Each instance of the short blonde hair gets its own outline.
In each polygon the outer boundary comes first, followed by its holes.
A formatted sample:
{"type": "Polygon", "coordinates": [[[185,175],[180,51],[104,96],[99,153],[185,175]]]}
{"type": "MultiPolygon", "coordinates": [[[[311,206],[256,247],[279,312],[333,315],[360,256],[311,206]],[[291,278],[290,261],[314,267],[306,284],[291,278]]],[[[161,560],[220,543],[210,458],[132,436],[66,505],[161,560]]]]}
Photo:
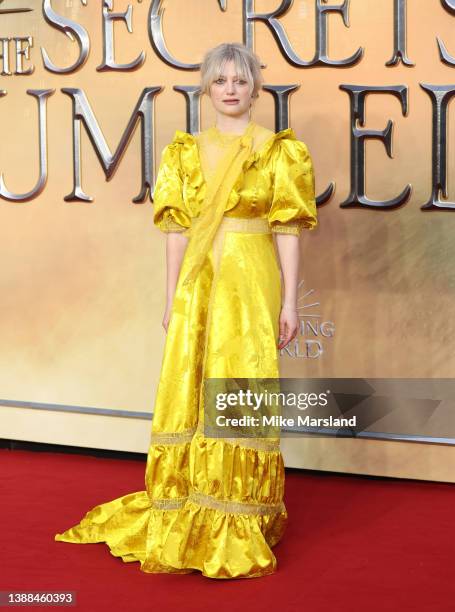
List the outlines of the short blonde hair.
{"type": "Polygon", "coordinates": [[[250,86],[250,93],[253,98],[257,98],[263,81],[261,70],[261,64],[258,56],[244,45],[240,43],[223,43],[206,52],[201,67],[201,80],[200,87],[201,93],[210,96],[210,88],[212,83],[220,77],[225,63],[230,60],[234,61],[236,71],[238,76],[246,79],[250,86]]]}

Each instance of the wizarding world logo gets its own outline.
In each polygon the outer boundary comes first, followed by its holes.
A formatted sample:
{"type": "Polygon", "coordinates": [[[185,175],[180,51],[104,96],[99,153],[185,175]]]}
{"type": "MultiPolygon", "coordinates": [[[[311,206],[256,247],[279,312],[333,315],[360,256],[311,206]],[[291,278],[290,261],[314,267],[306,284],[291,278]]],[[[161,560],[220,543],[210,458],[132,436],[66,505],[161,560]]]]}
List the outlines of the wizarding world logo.
{"type": "Polygon", "coordinates": [[[280,355],[288,356],[294,358],[318,359],[322,357],[327,347],[327,345],[334,336],[335,330],[335,325],[333,321],[326,320],[321,311],[321,305],[315,294],[315,289],[305,289],[304,284],[304,279],[298,284],[298,302],[297,306],[299,315],[299,328],[296,337],[289,342],[287,346],[280,350],[280,355]]]}

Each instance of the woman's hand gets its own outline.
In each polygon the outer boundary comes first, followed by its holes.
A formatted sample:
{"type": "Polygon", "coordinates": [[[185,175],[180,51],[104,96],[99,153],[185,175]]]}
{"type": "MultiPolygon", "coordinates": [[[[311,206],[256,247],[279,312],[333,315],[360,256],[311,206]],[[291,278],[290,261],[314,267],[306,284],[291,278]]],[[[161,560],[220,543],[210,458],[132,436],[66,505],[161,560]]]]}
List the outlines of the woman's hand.
{"type": "Polygon", "coordinates": [[[278,349],[284,348],[290,341],[296,337],[299,326],[299,318],[297,310],[295,307],[283,305],[281,309],[279,323],[279,330],[280,336],[279,338],[278,349]]]}
{"type": "Polygon", "coordinates": [[[167,334],[170,319],[171,313],[171,309],[170,307],[166,307],[162,322],[162,325],[166,332],[167,334]]]}

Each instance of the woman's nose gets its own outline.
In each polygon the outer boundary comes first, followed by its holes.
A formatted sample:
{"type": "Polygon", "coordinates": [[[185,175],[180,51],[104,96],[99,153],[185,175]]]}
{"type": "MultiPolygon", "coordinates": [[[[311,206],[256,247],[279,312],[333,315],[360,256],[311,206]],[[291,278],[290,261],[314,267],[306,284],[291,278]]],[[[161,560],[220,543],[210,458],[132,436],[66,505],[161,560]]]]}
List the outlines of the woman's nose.
{"type": "Polygon", "coordinates": [[[227,81],[227,92],[229,93],[233,93],[235,91],[235,87],[234,82],[231,82],[227,81]]]}

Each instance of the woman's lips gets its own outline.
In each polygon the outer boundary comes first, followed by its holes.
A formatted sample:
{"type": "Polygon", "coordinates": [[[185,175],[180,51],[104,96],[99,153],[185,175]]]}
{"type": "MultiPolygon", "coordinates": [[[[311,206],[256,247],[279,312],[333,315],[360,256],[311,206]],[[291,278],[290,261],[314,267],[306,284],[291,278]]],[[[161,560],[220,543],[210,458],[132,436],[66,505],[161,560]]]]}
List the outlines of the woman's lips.
{"type": "Polygon", "coordinates": [[[238,100],[224,100],[223,102],[226,104],[231,104],[229,105],[236,104],[238,103],[238,100]]]}

